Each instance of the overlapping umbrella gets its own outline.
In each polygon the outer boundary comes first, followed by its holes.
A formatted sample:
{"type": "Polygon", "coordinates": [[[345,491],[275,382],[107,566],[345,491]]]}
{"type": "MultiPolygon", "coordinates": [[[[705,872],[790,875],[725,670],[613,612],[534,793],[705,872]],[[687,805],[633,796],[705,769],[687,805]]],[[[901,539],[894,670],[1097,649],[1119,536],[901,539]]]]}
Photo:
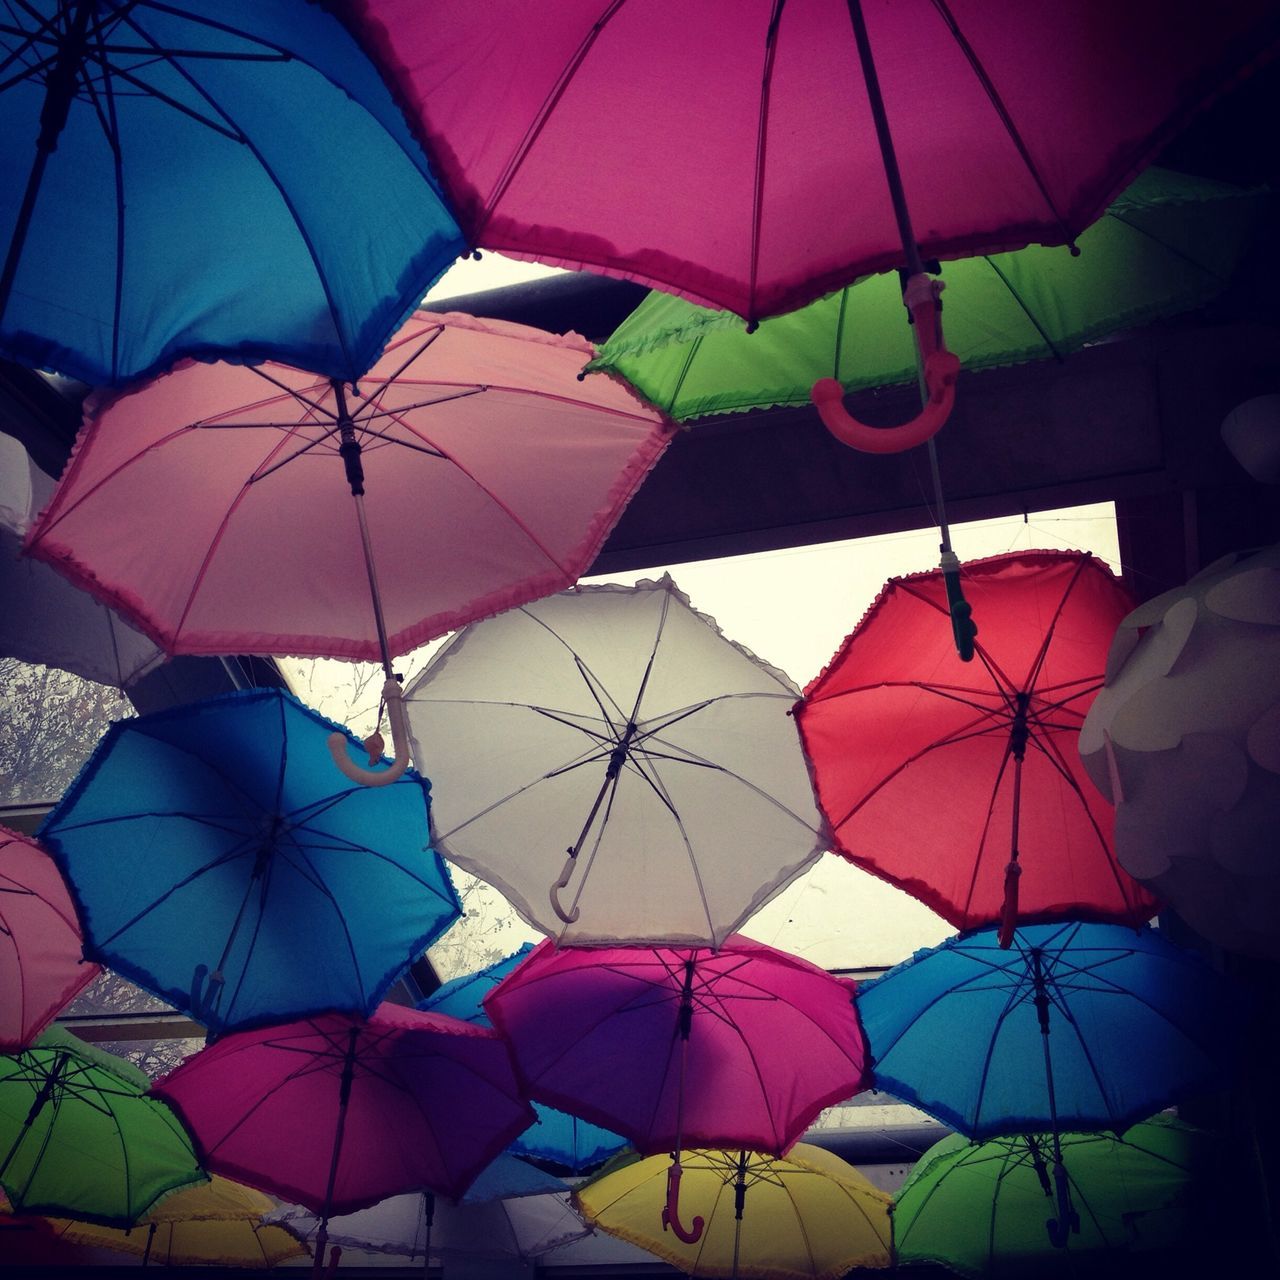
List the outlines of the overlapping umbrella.
{"type": "Polygon", "coordinates": [[[797,690],[788,677],[727,638],[665,577],[631,586],[583,586],[467,627],[439,652],[407,689],[406,704],[418,762],[437,782],[432,834],[443,855],[500,889],[527,922],[569,944],[606,945],[614,941],[719,944],[748,916],[820,856],[828,841],[790,712],[797,690]]]}
{"type": "Polygon", "coordinates": [[[0,166],[9,178],[0,191],[0,352],[22,363],[58,370],[94,385],[117,384],[159,370],[181,356],[282,360],[338,378],[356,378],[367,369],[392,330],[465,246],[429,166],[384,81],[333,12],[301,0],[29,0],[7,7],[0,29],[0,166]]]}
{"type": "Polygon", "coordinates": [[[835,851],[917,897],[961,930],[999,923],[1006,942],[1017,922],[1059,919],[1119,920],[1137,926],[1157,910],[1154,897],[1120,868],[1111,849],[1113,811],[1095,792],[1078,758],[1077,743],[1082,722],[1103,680],[1108,645],[1132,601],[1103,563],[1079,552],[1033,551],[1007,554],[964,565],[965,590],[982,605],[984,619],[972,665],[959,660],[937,620],[949,610],[944,575],[937,571],[891,580],[823,673],[808,686],[796,716],[822,806],[835,834],[835,851]]]}
{"type": "MultiPolygon", "coordinates": [[[[42,837],[67,875],[84,919],[90,955],[203,1022],[213,1034],[335,1008],[370,1014],[407,966],[460,915],[459,901],[441,860],[427,845],[428,783],[411,770],[389,787],[373,789],[347,783],[332,769],[328,741],[336,726],[280,689],[255,689],[114,723],[73,785],[41,825],[42,837]]],[[[344,748],[354,754],[359,745],[347,735],[344,748]]]]}
{"type": "Polygon", "coordinates": [[[0,1053],[26,1048],[64,1006],[100,972],[97,965],[84,959],[80,926],[68,889],[55,863],[35,841],[0,825],[0,1053]]]}

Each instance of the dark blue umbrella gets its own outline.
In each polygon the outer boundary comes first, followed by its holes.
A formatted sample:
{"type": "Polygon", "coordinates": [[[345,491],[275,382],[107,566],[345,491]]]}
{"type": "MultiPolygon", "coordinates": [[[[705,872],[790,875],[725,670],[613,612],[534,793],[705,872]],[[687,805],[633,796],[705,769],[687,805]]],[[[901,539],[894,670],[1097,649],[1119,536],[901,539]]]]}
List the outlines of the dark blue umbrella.
{"type": "MultiPolygon", "coordinates": [[[[514,1140],[508,1149],[512,1154],[545,1163],[574,1174],[594,1168],[627,1145],[624,1137],[567,1113],[533,1102],[538,1120],[514,1140]]],[[[492,1025],[482,1003],[486,994],[516,968],[533,949],[533,944],[527,942],[517,952],[477,971],[452,980],[424,999],[417,1007],[486,1026],[492,1025]]]]}
{"type": "Polygon", "coordinates": [[[465,245],[421,149],[373,64],[327,6],[300,0],[26,0],[5,6],[0,24],[0,315],[0,353],[23,363],[49,367],[95,384],[115,384],[160,370],[178,358],[275,359],[337,379],[355,379],[369,367],[392,332],[465,245]]]}
{"type": "MultiPolygon", "coordinates": [[[[85,925],[87,953],[205,1023],[212,1035],[331,1010],[369,1014],[408,965],[461,914],[458,899],[439,856],[428,847],[428,781],[411,771],[385,788],[350,784],[334,770],[326,741],[336,726],[282,690],[257,688],[114,724],[41,830],[70,885],[85,925]]],[[[362,752],[354,737],[347,735],[353,760],[362,752]]]]}
{"type": "Polygon", "coordinates": [[[978,930],[924,950],[859,990],[856,1003],[873,1056],[876,1085],[977,1139],[1030,1131],[1107,1129],[1119,1132],[1190,1093],[1209,1088],[1222,1078],[1243,1028],[1247,1008],[1242,991],[1193,952],[1167,941],[1157,930],[1108,924],[1060,923],[1019,928],[1011,950],[1001,950],[995,929],[978,930]]]}

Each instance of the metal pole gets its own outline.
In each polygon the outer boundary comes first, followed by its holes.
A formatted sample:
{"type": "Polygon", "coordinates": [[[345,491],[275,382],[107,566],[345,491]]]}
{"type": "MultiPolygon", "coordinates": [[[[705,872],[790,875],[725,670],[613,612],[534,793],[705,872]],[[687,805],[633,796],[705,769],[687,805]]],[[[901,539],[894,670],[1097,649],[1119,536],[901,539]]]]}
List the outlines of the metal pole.
{"type": "Polygon", "coordinates": [[[1056,1194],[1058,1218],[1049,1222],[1050,1241],[1056,1247],[1065,1247],[1068,1235],[1078,1220],[1071,1202],[1065,1168],[1063,1161],[1049,1043],[1049,1000],[1043,966],[1041,948],[1030,949],[1033,968],[1034,1001],[1041,1030],[1054,1161],[1053,1178],[1056,1194]]]}
{"type": "Polygon", "coordinates": [[[324,1255],[327,1244],[327,1230],[341,1151],[345,1123],[354,1074],[355,1052],[360,1030],[357,1026],[349,1029],[349,1038],[341,1076],[339,1106],[334,1141],[314,1259],[313,1276],[320,1276],[324,1265],[324,1255]]]}

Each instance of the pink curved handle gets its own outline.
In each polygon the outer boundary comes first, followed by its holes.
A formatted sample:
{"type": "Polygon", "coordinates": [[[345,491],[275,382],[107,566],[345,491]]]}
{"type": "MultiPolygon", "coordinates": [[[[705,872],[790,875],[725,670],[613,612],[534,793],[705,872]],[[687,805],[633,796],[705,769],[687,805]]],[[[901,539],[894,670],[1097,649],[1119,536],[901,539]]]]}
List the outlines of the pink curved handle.
{"type": "Polygon", "coordinates": [[[701,1238],[704,1227],[704,1218],[694,1215],[691,1228],[684,1228],[679,1219],[678,1198],[682,1169],[679,1163],[674,1162],[668,1171],[667,1184],[667,1200],[662,1212],[662,1221],[663,1229],[671,1229],[678,1239],[687,1244],[697,1243],[701,1238]]]}
{"type": "Polygon", "coordinates": [[[1020,865],[1015,861],[1010,861],[1006,867],[1004,887],[1004,897],[998,941],[1000,949],[1009,949],[1012,943],[1018,920],[1020,865]]]}
{"type": "Polygon", "coordinates": [[[866,425],[850,415],[843,403],[844,389],[838,381],[829,378],[816,381],[811,390],[811,397],[825,426],[843,444],[864,452],[879,454],[897,453],[920,445],[935,435],[949,417],[955,403],[955,384],[960,368],[959,357],[942,348],[930,354],[925,360],[925,379],[929,398],[919,415],[910,422],[892,428],[879,428],[866,425]]]}

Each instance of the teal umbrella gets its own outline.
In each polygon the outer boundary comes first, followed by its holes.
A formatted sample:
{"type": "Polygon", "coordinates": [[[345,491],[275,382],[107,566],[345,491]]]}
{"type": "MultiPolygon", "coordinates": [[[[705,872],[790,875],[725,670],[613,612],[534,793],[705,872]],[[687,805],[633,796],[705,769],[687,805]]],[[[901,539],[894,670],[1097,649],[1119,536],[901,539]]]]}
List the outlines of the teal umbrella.
{"type": "Polygon", "coordinates": [[[23,1053],[0,1057],[0,1184],[16,1214],[60,1214],[111,1226],[130,1227],[165,1193],[208,1179],[196,1159],[191,1139],[171,1108],[148,1093],[150,1081],[140,1070],[55,1028],[23,1053]]]}
{"type": "Polygon", "coordinates": [[[1061,1135],[1063,1162],[1071,1186],[1072,1220],[1059,1222],[1052,1175],[1052,1141],[1049,1135],[1017,1135],[974,1144],[959,1135],[948,1136],[925,1153],[896,1195],[892,1211],[895,1254],[900,1263],[938,1262],[961,1274],[986,1277],[1081,1275],[1085,1259],[1158,1250],[1194,1251],[1203,1247],[1217,1228],[1209,1204],[1216,1147],[1212,1135],[1164,1115],[1131,1127],[1122,1139],[1110,1133],[1076,1133],[1061,1135]]]}
{"type": "MultiPolygon", "coordinates": [[[[1032,246],[1012,252],[947,262],[942,266],[947,346],[969,370],[1062,356],[1100,337],[1204,304],[1228,284],[1267,208],[1269,195],[1155,169],[1146,171],[1078,241],[1078,258],[1065,247],[1032,246]]],[[[677,420],[767,407],[808,405],[814,381],[834,377],[847,391],[915,381],[917,358],[911,327],[905,323],[901,286],[895,273],[865,278],[802,309],[762,321],[754,334],[733,313],[708,310],[663,292],[653,292],[617,330],[586,369],[622,375],[649,400],[677,420]]]]}

